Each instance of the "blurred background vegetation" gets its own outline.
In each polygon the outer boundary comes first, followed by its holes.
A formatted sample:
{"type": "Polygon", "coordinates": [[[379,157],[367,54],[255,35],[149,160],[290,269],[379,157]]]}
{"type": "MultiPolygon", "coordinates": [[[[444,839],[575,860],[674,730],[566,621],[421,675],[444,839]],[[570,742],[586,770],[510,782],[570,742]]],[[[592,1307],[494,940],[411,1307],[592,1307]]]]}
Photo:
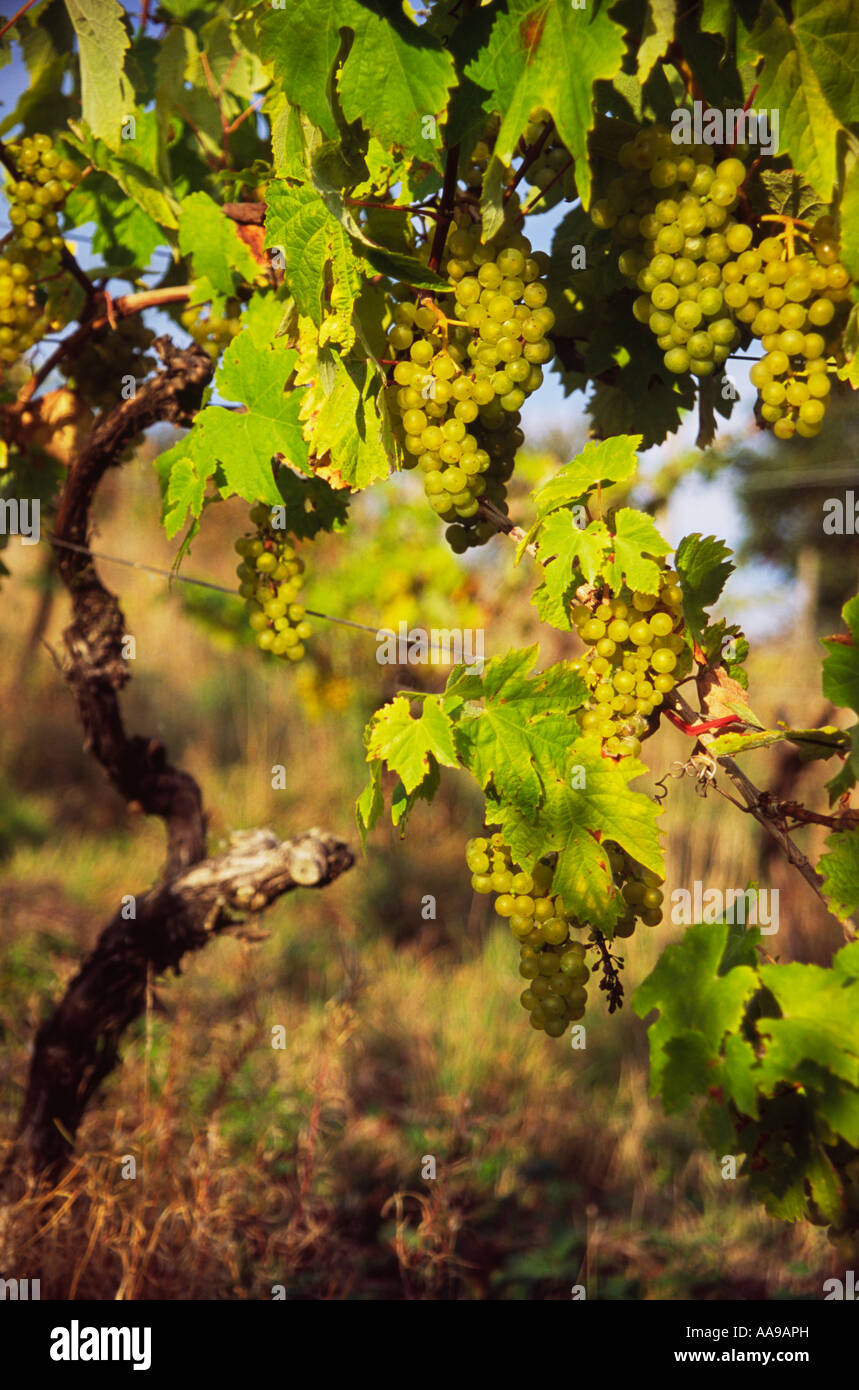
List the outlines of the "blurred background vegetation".
{"type": "MultiPolygon", "coordinates": [[[[292,893],[258,923],[263,941],[221,938],[156,989],[149,1014],[126,1040],[123,1061],[79,1133],[79,1161],[53,1194],[25,1197],[0,1223],[1,1272],[42,1280],[42,1298],[268,1298],[279,1283],[291,1299],[565,1299],[582,1282],[590,1299],[815,1298],[833,1264],[823,1231],[771,1222],[700,1144],[690,1115],[668,1117],[647,1096],[647,1030],[628,1008],[609,1018],[595,989],[587,1017],[587,1050],[577,1052],[527,1027],[510,933],[471,891],[463,843],[482,826],[481,798],[464,777],[443,773],[439,798],[415,812],[406,838],[380,826],[352,871],[322,892],[292,893]],[[122,1155],[137,1158],[137,1180],[122,1179],[122,1155]],[[435,1156],[437,1179],[421,1179],[424,1156],[435,1156]],[[271,1048],[273,1026],[286,1028],[286,1049],[271,1048]],[[436,897],[435,919],[421,916],[425,894],[436,897]]],[[[246,640],[239,601],[102,562],[138,644],[133,679],[123,699],[128,730],[157,736],[202,785],[213,850],[235,829],[269,824],[281,837],[318,824],[357,843],[352,806],[364,783],[362,726],[399,686],[440,689],[444,669],[377,665],[373,635],[317,619],[311,657],[294,670],[262,658],[246,640]],[[285,764],[287,790],[272,790],[271,767],[285,764]]],[[[13,545],[0,613],[0,987],[0,1141],[7,1146],[20,1108],[33,1034],[124,894],[143,891],[158,874],[164,852],[161,825],[131,815],[83,750],[73,704],[50,650],[60,651],[67,601],[50,585],[47,549],[13,545]]],[[[857,589],[857,540],[822,536],[822,499],[859,479],[847,456],[854,416],[833,413],[832,429],[805,446],[726,445],[705,455],[670,452],[634,494],[661,515],[692,469],[733,489],[744,512],[743,576],[758,576],[755,598],[720,609],[739,622],[770,606],[767,582],[796,600],[750,657],[751,703],[762,719],[809,724],[833,717],[821,696],[819,634],[838,629],[840,604],[857,589]],[[817,468],[817,490],[796,483],[817,468]]],[[[536,576],[501,537],[463,564],[449,554],[411,476],[354,501],[349,534],[306,545],[308,607],[377,626],[483,627],[487,656],[540,639],[542,665],[574,654],[576,640],[542,628],[528,601],[536,576]]],[[[733,806],[682,778],[666,782],[667,890],[701,881],[733,888],[755,880],[781,890],[780,932],[769,947],[780,959],[828,961],[841,935],[804,884],[733,806]]],[[[150,440],[133,463],[110,476],[96,506],[93,549],[170,568],[174,553],[158,527],[158,489],[150,440]]],[[[235,501],[210,508],[182,571],[230,586],[247,508],[235,501]]],[[[743,765],[754,780],[822,810],[827,768],[754,752],[743,765]]],[[[512,514],[525,519],[526,489],[577,451],[583,439],[555,434],[525,457],[512,490],[512,514]]],[[[667,923],[625,945],[627,996],[681,929],[667,923]]],[[[689,755],[690,743],[669,727],[647,746],[654,781],[689,755]]],[[[812,826],[797,838],[814,861],[826,832],[812,826]]],[[[713,519],[686,511],[684,530],[712,531],[713,519]]]]}

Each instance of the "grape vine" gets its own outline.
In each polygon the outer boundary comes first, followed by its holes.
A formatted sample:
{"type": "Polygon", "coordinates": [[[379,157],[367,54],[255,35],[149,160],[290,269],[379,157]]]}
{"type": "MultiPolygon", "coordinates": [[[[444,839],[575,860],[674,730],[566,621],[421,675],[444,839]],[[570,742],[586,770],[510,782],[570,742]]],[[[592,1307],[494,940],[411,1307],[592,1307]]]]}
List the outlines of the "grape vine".
{"type": "MultiPolygon", "coordinates": [[[[455,556],[497,539],[537,575],[532,601],[555,654],[548,664],[537,642],[409,687],[375,710],[365,735],[369,779],[357,809],[363,836],[377,825],[392,786],[391,817],[401,832],[444,775],[469,774],[483,799],[487,831],[467,843],[474,893],[488,897],[518,943],[522,1002],[534,1029],[556,1039],[587,1023],[588,983],[596,978],[614,1013],[627,978],[618,943],[662,923],[665,866],[658,814],[667,783],[656,737],[668,719],[690,742],[686,762],[704,793],[725,791],[780,847],[797,879],[841,925],[846,942],[827,968],[777,961],[754,928],[716,920],[685,924],[632,998],[651,1025],[653,1090],[675,1109],[700,1096],[706,1132],[717,1152],[743,1152],[750,1181],[775,1216],[826,1223],[840,1252],[856,1248],[859,1085],[856,1035],[859,827],[856,820],[859,597],[843,606],[843,630],[826,639],[821,693],[837,712],[822,728],[765,727],[749,703],[745,634],[715,610],[732,567],[730,550],[713,535],[662,536],[653,514],[672,489],[638,454],[674,435],[697,406],[701,450],[715,441],[716,414],[755,434],[773,459],[814,457],[809,441],[846,418],[859,380],[859,204],[853,88],[857,44],[829,0],[758,23],[754,6],[672,6],[473,5],[431,4],[419,13],[354,0],[295,0],[287,9],[260,5],[214,31],[167,5],[159,42],[123,23],[102,55],[80,6],[69,6],[70,45],[50,23],[34,35],[26,6],[0,33],[30,66],[33,88],[4,119],[15,139],[0,147],[10,228],[0,247],[0,409],[4,414],[3,501],[40,499],[62,517],[134,436],[155,442],[165,530],[184,558],[220,502],[239,496],[251,512],[236,549],[238,592],[257,648],[338,685],[344,672],[310,645],[302,548],[320,532],[344,532],[350,496],[378,486],[379,508],[406,512],[419,482],[455,556]],[[551,372],[586,403],[591,437],[526,497],[523,415],[551,372]],[[787,744],[834,771],[812,809],[753,787],[739,763],[787,744]],[[728,123],[753,105],[781,118],[778,141],[728,123]],[[795,839],[811,824],[828,833],[814,864],[795,839]],[[710,134],[678,144],[674,119],[694,114],[710,134]],[[749,360],[755,412],[736,387],[733,363],[749,360]],[[45,73],[56,89],[56,129],[46,133],[45,73]],[[164,313],[193,340],[181,349],[164,332],[164,313]],[[83,270],[64,236],[81,229],[83,270]]],[[[720,448],[677,465],[715,478],[728,462],[720,448]]],[[[476,587],[491,569],[484,554],[459,561],[444,559],[476,587]]],[[[67,553],[88,543],[81,519],[67,553]]]]}

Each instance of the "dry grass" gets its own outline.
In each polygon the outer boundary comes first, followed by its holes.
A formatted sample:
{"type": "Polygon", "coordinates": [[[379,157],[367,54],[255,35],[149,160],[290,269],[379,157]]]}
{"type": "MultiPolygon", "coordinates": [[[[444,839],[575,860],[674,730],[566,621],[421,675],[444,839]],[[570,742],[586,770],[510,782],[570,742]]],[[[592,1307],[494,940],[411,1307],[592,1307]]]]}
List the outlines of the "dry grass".
{"type": "MultiPolygon", "coordinates": [[[[831,1264],[824,1236],[814,1228],[791,1230],[766,1219],[698,1144],[691,1116],[667,1117],[647,1098],[646,1031],[628,1008],[612,1019],[594,1002],[584,1053],[534,1034],[518,1006],[513,944],[469,891],[462,842],[480,824],[479,800],[451,777],[433,807],[419,809],[407,841],[381,828],[354,870],[322,894],[293,895],[265,919],[270,939],[257,946],[223,938],[190,962],[183,977],[158,983],[156,1005],[126,1042],[122,1064],[80,1131],[77,1162],[52,1193],[26,1193],[1,1213],[0,1274],[41,1279],[44,1299],[265,1299],[281,1284],[289,1298],[556,1299],[585,1281],[591,1298],[815,1297],[831,1264]],[[436,920],[420,917],[425,893],[437,898],[436,920]],[[286,1048],[271,1046],[276,1027],[285,1028],[286,1048]],[[436,1160],[436,1179],[422,1177],[428,1155],[436,1160]]],[[[8,1063],[0,1087],[0,1134],[8,1145],[22,1096],[33,1031],[124,892],[139,892],[157,875],[164,849],[159,826],[131,819],[81,752],[70,699],[46,653],[37,655],[24,699],[15,677],[36,592],[0,610],[5,669],[3,760],[19,806],[34,818],[32,834],[17,834],[0,893],[0,1034],[8,1063]]],[[[345,708],[311,707],[245,652],[218,646],[145,576],[109,571],[121,589],[140,664],[126,704],[129,727],[158,735],[203,784],[215,840],[235,827],[271,823],[282,835],[315,823],[349,835],[352,801],[362,785],[360,726],[387,690],[371,649],[344,648],[352,694],[345,708]],[[271,791],[273,762],[287,764],[289,791],[271,791]]],[[[718,797],[698,798],[689,782],[668,782],[668,887],[695,881],[742,887],[757,871],[758,843],[743,818],[718,797]]],[[[838,941],[799,879],[782,903],[781,953],[825,956],[838,941]]],[[[229,581],[239,511],[224,508],[188,570],[229,581]]],[[[99,547],[170,563],[165,542],[135,519],[130,535],[106,504],[99,547]]],[[[628,944],[628,993],[677,929],[667,926],[628,944]]],[[[528,639],[534,619],[507,590],[491,646],[528,639]]],[[[753,703],[766,718],[782,713],[760,693],[797,655],[775,650],[760,656],[753,703]]],[[[817,715],[817,691],[797,686],[782,694],[797,722],[817,715]]],[[[660,773],[689,748],[669,730],[653,758],[660,773]]],[[[64,617],[60,603],[47,637],[56,646],[64,617]]],[[[147,499],[148,482],[130,501],[132,516],[147,499]]],[[[13,557],[17,571],[36,563],[23,551],[13,557]]]]}

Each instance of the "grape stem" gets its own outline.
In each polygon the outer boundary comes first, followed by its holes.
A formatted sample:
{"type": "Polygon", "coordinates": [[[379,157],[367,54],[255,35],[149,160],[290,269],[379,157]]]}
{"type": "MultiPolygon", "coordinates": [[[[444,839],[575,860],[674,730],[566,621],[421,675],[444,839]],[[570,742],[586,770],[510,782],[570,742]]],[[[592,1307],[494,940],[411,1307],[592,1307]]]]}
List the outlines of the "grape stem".
{"type": "Polygon", "coordinates": [[[26,2],[0,29],[0,38],[2,38],[32,6],[38,0],[26,0],[26,2]]]}
{"type": "MultiPolygon", "coordinates": [[[[107,314],[88,318],[77,329],[61,342],[56,350],[27,382],[22,386],[12,410],[17,413],[24,409],[44,381],[61,361],[74,355],[88,336],[109,323],[107,314]]],[[[190,296],[190,285],[151,289],[122,296],[111,302],[114,319],[128,317],[152,307],[187,301],[190,296]]]]}
{"type": "Polygon", "coordinates": [[[760,221],[774,221],[784,224],[786,229],[789,226],[797,226],[812,229],[812,224],[804,220],[781,215],[769,214],[765,214],[760,217],[760,221]]]}
{"type": "MultiPolygon", "coordinates": [[[[752,104],[759,89],[759,84],[755,83],[751,89],[742,109],[744,114],[750,109],[752,104]]],[[[733,150],[736,145],[736,139],[729,141],[728,149],[733,150]]]]}
{"type": "Polygon", "coordinates": [[[795,228],[800,227],[811,229],[812,225],[809,222],[781,215],[767,214],[761,216],[760,221],[766,221],[777,222],[783,225],[784,230],[780,235],[784,236],[788,256],[791,260],[794,256],[795,244],[795,228]]]}
{"type": "Polygon", "coordinates": [[[688,736],[697,737],[705,733],[718,729],[724,729],[729,726],[746,727],[745,723],[740,717],[732,715],[701,722],[688,723],[679,715],[667,707],[664,712],[670,722],[688,736]]]}
{"type": "Polygon", "coordinates": [[[455,203],[458,166],[460,147],[458,144],[449,148],[446,157],[444,178],[437,223],[433,239],[429,261],[429,269],[437,274],[441,261],[449,228],[453,219],[455,203]]]}
{"type": "Polygon", "coordinates": [[[522,210],[522,218],[533,210],[536,205],[571,167],[575,163],[571,156],[566,164],[559,170],[545,188],[539,190],[537,194],[522,210]]]}
{"type": "Polygon", "coordinates": [[[538,158],[554,127],[554,121],[550,119],[546,124],[542,133],[528,150],[519,168],[505,190],[503,197],[503,201],[506,205],[523,176],[538,158]]]}
{"type": "Polygon", "coordinates": [[[436,219],[441,215],[438,210],[424,205],[401,205],[394,203],[359,199],[350,197],[345,200],[348,206],[372,208],[395,211],[412,215],[427,216],[436,219]]]}
{"type": "MultiPolygon", "coordinates": [[[[498,532],[505,535],[517,544],[523,542],[526,533],[520,527],[516,525],[488,499],[481,498],[478,507],[478,514],[495,527],[498,532]]],[[[529,542],[525,549],[533,558],[537,558],[537,547],[533,542],[529,542]]]]}

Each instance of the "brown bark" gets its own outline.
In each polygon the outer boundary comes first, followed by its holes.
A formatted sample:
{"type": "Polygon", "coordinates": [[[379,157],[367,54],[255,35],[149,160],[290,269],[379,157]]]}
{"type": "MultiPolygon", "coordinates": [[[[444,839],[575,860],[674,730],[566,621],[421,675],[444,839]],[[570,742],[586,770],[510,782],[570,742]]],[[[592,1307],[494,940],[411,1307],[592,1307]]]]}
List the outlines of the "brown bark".
{"type": "MultiPolygon", "coordinates": [[[[121,1034],[143,1011],[149,980],[171,967],[178,974],[182,956],[205,945],[215,933],[238,925],[233,911],[259,911],[296,886],[322,887],[353,865],[353,856],[346,843],[315,829],[283,844],[269,831],[242,832],[234,836],[228,854],[206,860],[206,824],[200,790],[191,774],[171,765],[159,740],[125,733],[118,694],[131,676],[121,648],[126,626],[117,598],[104,587],[89,554],[56,546],[57,568],[71,599],[73,621],[66,630],[64,675],[76,699],[87,748],[130,807],[164,819],[168,852],[161,882],[113,916],[50,1018],[38,1029],[17,1138],[3,1175],[8,1183],[21,1152],[31,1173],[56,1179],[69,1159],[78,1127],[101,1082],[118,1063],[121,1034]]],[[[212,372],[211,360],[199,348],[178,351],[166,337],[155,344],[165,367],[98,422],[70,470],[58,512],[53,539],[86,548],[90,508],[101,480],[128,444],[156,421],[190,424],[212,372]]]]}

